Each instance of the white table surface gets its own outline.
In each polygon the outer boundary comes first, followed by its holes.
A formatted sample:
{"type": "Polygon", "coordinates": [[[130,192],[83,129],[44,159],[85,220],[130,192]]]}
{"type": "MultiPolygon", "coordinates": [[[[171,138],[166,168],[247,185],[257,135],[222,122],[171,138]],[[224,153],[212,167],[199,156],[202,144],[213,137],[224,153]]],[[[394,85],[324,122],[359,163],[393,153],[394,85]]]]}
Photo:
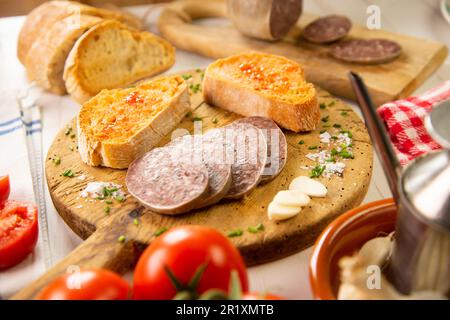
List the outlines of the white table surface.
{"type": "MultiPolygon", "coordinates": [[[[443,42],[450,46],[450,27],[439,12],[439,0],[401,0],[397,1],[387,0],[344,0],[340,1],[326,0],[305,0],[305,12],[314,13],[320,15],[335,13],[347,15],[354,23],[365,24],[367,17],[366,10],[369,4],[376,4],[381,8],[382,28],[388,30],[443,42]]],[[[311,248],[283,259],[249,269],[251,289],[258,291],[269,291],[291,299],[312,299],[308,278],[308,265],[311,248]]],[[[0,18],[0,97],[27,85],[25,70],[16,58],[16,48],[17,36],[24,18],[20,17],[0,18]]],[[[79,106],[68,97],[53,96],[49,104],[43,107],[43,121],[44,151],[48,150],[53,138],[60,129],[77,114],[79,106]]],[[[64,223],[59,217],[47,195],[47,203],[52,251],[54,261],[60,260],[82,242],[64,223]]],[[[369,190],[364,202],[368,202],[389,197],[390,193],[378,159],[375,159],[373,177],[369,190]]],[[[173,72],[207,66],[212,60],[197,55],[178,50],[175,65],[169,72],[173,72]]],[[[416,91],[421,92],[445,80],[450,79],[450,58],[447,58],[446,63],[416,91]]],[[[150,30],[156,32],[155,22],[159,13],[158,9],[148,11],[150,6],[128,7],[128,10],[142,17],[147,11],[146,27],[150,30]]],[[[19,200],[23,192],[14,188],[13,181],[11,197],[19,200]]],[[[18,272],[13,275],[18,278],[22,275],[18,272]]]]}

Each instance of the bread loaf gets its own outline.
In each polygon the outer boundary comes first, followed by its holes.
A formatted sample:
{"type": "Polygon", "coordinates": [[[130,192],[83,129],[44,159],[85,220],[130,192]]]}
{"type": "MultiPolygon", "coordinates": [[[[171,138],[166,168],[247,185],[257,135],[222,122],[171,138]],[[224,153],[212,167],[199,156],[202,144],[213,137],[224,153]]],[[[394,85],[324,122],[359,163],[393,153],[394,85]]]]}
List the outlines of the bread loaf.
{"type": "Polygon", "coordinates": [[[19,60],[25,65],[27,55],[35,40],[47,32],[50,27],[56,22],[68,16],[75,15],[89,15],[107,19],[115,19],[124,23],[134,28],[142,28],[142,23],[138,18],[127,13],[96,8],[73,1],[48,1],[37,7],[28,14],[19,34],[17,53],[19,60]]]}
{"type": "Polygon", "coordinates": [[[64,66],[67,58],[77,39],[85,32],[93,26],[103,21],[103,19],[97,17],[86,15],[71,15],[57,21],[49,27],[48,31],[39,35],[31,47],[25,61],[28,78],[33,81],[46,90],[56,94],[62,95],[66,93],[66,87],[63,78],[64,66]]]}
{"type": "Polygon", "coordinates": [[[65,65],[64,76],[67,90],[77,102],[83,103],[103,89],[111,89],[125,86],[144,78],[157,74],[168,69],[173,65],[175,58],[175,49],[166,41],[150,33],[131,30],[126,26],[116,21],[106,20],[92,28],[78,39],[70,53],[65,65]]]}

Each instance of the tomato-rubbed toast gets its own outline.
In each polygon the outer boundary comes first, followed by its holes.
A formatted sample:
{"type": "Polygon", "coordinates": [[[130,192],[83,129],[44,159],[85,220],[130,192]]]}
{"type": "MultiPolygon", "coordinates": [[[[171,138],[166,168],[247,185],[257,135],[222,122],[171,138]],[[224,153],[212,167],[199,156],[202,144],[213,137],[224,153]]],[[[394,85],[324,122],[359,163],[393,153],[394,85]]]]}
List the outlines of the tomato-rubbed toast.
{"type": "Polygon", "coordinates": [[[260,116],[270,118],[282,127],[297,132],[315,130],[320,118],[320,113],[315,87],[305,80],[302,67],[297,63],[284,57],[262,53],[252,52],[220,59],[209,65],[205,72],[203,83],[203,93],[206,102],[233,112],[246,116],[260,116]]]}
{"type": "Polygon", "coordinates": [[[189,94],[186,82],[179,76],[167,76],[155,80],[144,82],[134,88],[108,90],[104,90],[83,105],[77,117],[78,141],[79,152],[83,161],[92,166],[104,166],[114,168],[127,168],[132,161],[157,145],[161,138],[173,130],[176,126],[190,110],[189,94]]]}
{"type": "Polygon", "coordinates": [[[142,22],[136,17],[125,12],[101,9],[86,5],[73,1],[48,1],[37,7],[28,14],[19,34],[17,52],[18,57],[21,62],[25,64],[28,53],[33,44],[39,37],[48,32],[48,30],[54,23],[71,15],[78,15],[76,16],[86,15],[98,17],[106,19],[114,19],[123,22],[131,27],[138,28],[142,28],[142,22]]]}
{"type": "Polygon", "coordinates": [[[70,53],[65,65],[64,76],[67,90],[77,102],[83,103],[103,89],[111,89],[126,86],[139,80],[159,73],[166,70],[172,66],[175,60],[175,49],[166,41],[148,32],[133,30],[115,20],[107,20],[93,27],[78,39],[70,53]]]}

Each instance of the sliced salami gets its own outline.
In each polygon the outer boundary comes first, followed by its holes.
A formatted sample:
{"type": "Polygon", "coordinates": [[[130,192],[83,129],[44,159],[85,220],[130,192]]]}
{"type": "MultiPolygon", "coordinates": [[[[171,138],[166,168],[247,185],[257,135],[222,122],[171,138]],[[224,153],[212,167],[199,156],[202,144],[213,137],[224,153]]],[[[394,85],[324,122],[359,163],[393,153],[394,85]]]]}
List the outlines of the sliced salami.
{"type": "Polygon", "coordinates": [[[337,59],[352,63],[367,64],[379,64],[388,62],[394,60],[400,55],[402,50],[400,45],[396,42],[384,39],[354,39],[350,40],[346,40],[336,44],[331,51],[332,56],[337,59]]]}
{"type": "Polygon", "coordinates": [[[222,145],[218,145],[213,141],[204,141],[203,136],[194,136],[188,135],[175,139],[165,147],[170,148],[170,153],[173,158],[183,162],[192,163],[204,163],[208,171],[209,186],[207,191],[199,201],[196,208],[200,208],[208,206],[218,202],[226,195],[231,185],[232,180],[231,175],[231,164],[224,162],[216,161],[218,153],[221,152],[222,145]]]}
{"type": "Polygon", "coordinates": [[[222,145],[222,150],[220,154],[220,161],[226,161],[231,164],[231,169],[232,179],[231,186],[225,198],[232,199],[242,198],[252,190],[260,181],[264,170],[267,157],[267,145],[263,133],[256,127],[250,124],[237,122],[225,127],[207,132],[204,137],[205,141],[214,141],[215,145],[222,145]]]}
{"type": "Polygon", "coordinates": [[[346,36],[349,32],[352,26],[351,21],[347,17],[338,15],[332,15],[320,18],[312,22],[306,26],[303,32],[303,37],[310,42],[322,44],[333,42],[338,40],[346,36]]]}
{"type": "Polygon", "coordinates": [[[265,183],[272,180],[281,172],[285,165],[287,160],[287,142],[284,134],[275,122],[269,118],[256,116],[252,117],[248,117],[237,120],[235,123],[245,123],[253,125],[263,132],[267,145],[267,161],[261,179],[261,183],[265,183]]]}
{"type": "Polygon", "coordinates": [[[197,206],[198,200],[208,191],[208,171],[205,165],[202,164],[174,161],[171,156],[168,148],[156,148],[147,153],[142,157],[136,160],[129,166],[126,178],[126,184],[129,192],[142,203],[152,210],[156,212],[168,214],[180,214],[191,210],[197,206]]]}

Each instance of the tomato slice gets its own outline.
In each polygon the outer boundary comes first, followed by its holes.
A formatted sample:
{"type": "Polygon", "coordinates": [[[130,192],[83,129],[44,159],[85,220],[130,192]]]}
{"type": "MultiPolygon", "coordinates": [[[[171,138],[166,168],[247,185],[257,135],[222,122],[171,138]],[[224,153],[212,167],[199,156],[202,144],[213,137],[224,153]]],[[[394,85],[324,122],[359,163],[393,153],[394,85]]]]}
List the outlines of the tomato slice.
{"type": "Polygon", "coordinates": [[[41,292],[38,297],[39,300],[124,300],[129,298],[131,289],[128,283],[117,274],[111,271],[104,269],[88,269],[77,272],[63,275],[57,278],[45,288],[41,292]]]}
{"type": "Polygon", "coordinates": [[[5,176],[0,176],[0,209],[3,208],[5,202],[8,198],[10,193],[10,187],[9,176],[7,175],[5,176]]]}
{"type": "Polygon", "coordinates": [[[37,242],[38,236],[37,209],[35,205],[27,203],[10,200],[8,200],[4,203],[4,207],[0,211],[0,269],[8,268],[13,266],[24,260],[27,255],[32,252],[37,242]]]}

